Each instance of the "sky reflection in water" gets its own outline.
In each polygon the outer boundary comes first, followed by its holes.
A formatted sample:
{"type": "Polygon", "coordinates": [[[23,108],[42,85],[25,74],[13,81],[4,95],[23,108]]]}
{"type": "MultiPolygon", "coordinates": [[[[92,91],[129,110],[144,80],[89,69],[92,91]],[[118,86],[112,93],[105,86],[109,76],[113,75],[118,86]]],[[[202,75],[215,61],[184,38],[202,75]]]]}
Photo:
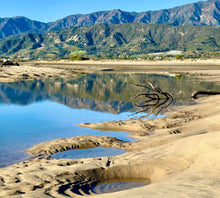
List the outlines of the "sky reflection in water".
{"type": "MultiPolygon", "coordinates": [[[[22,151],[38,143],[60,138],[64,138],[83,135],[108,136],[116,137],[121,140],[130,141],[135,141],[128,137],[128,133],[122,132],[100,131],[84,128],[77,126],[78,123],[87,122],[100,122],[112,120],[124,120],[134,118],[134,102],[134,96],[147,90],[130,85],[128,82],[142,83],[139,79],[148,79],[157,86],[173,95],[176,99],[173,104],[178,105],[182,104],[186,105],[191,103],[189,99],[192,92],[196,90],[212,90],[220,89],[213,83],[206,83],[187,78],[177,79],[161,75],[132,74],[87,74],[76,78],[68,79],[47,79],[21,82],[11,83],[0,83],[0,167],[6,166],[26,159],[28,155],[22,151]]],[[[115,149],[109,149],[99,148],[92,151],[97,151],[97,156],[101,149],[104,156],[109,155],[116,155],[115,149]]],[[[73,157],[90,157],[89,150],[85,151],[78,152],[79,156],[74,151],[73,157]]],[[[120,155],[122,151],[118,150],[120,155]]]]}
{"type": "Polygon", "coordinates": [[[4,166],[7,162],[12,161],[16,162],[24,159],[27,155],[21,151],[30,147],[37,143],[43,142],[55,139],[62,138],[85,135],[106,136],[112,136],[127,141],[133,141],[133,139],[128,137],[128,134],[124,132],[99,131],[77,126],[78,123],[85,122],[100,122],[110,120],[122,120],[129,119],[128,113],[114,114],[103,112],[97,112],[86,109],[73,109],[62,104],[57,103],[53,101],[46,101],[42,102],[34,103],[26,106],[8,105],[0,105],[0,166],[4,166]]]}

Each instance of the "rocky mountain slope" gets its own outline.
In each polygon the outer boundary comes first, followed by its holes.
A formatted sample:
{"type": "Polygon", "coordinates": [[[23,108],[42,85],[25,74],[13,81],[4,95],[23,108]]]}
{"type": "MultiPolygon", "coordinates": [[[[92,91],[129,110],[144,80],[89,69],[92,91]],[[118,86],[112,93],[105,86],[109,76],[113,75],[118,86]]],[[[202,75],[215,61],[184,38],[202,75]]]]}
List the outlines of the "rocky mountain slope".
{"type": "Polygon", "coordinates": [[[131,23],[133,24],[106,25],[102,24],[89,27],[78,27],[50,32],[45,34],[36,34],[30,33],[23,35],[19,35],[10,37],[0,40],[0,54],[3,56],[12,56],[20,58],[29,58],[33,59],[40,58],[58,58],[69,57],[78,53],[84,53],[84,55],[106,56],[111,58],[115,57],[138,54],[144,54],[153,52],[157,52],[173,50],[190,51],[205,51],[209,52],[214,51],[219,51],[220,47],[220,28],[209,27],[205,26],[174,26],[155,24],[131,23]]]}
{"type": "Polygon", "coordinates": [[[12,18],[0,18],[0,38],[4,38],[13,35],[21,34],[27,32],[44,33],[45,33],[49,26],[47,23],[31,20],[25,17],[14,17],[12,18]]]}
{"type": "MultiPolygon", "coordinates": [[[[6,37],[13,35],[30,32],[41,33],[49,32],[55,30],[70,28],[75,27],[88,26],[92,26],[98,24],[112,24],[135,23],[147,23],[166,24],[176,26],[186,25],[201,26],[219,26],[220,22],[220,0],[209,0],[207,1],[202,1],[173,8],[155,11],[148,11],[139,13],[133,12],[127,12],[117,9],[109,11],[104,11],[96,12],[88,14],[80,15],[82,14],[68,16],[55,22],[45,23],[37,21],[33,21],[24,17],[4,18],[0,18],[0,39],[6,37]]],[[[145,6],[147,11],[147,2],[145,6]]]]}
{"type": "MultiPolygon", "coordinates": [[[[169,9],[160,10],[156,11],[148,11],[139,13],[131,12],[126,12],[118,9],[110,11],[97,12],[89,14],[83,15],[72,15],[49,24],[50,26],[50,30],[62,29],[71,27],[80,26],[91,26],[97,24],[111,24],[134,23],[148,23],[165,24],[177,26],[180,25],[202,25],[219,26],[220,22],[220,0],[209,0],[207,1],[201,1],[197,3],[189,4],[169,9]]],[[[147,9],[147,5],[142,5],[146,6],[147,9]]]]}

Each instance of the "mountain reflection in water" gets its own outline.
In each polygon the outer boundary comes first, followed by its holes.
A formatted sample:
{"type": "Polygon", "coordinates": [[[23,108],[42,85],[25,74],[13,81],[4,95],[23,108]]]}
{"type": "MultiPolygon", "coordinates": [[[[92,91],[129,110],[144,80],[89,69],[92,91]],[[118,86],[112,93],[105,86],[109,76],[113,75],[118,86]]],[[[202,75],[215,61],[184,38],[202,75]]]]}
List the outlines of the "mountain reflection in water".
{"type": "MultiPolygon", "coordinates": [[[[145,91],[144,88],[132,86],[129,82],[141,84],[141,79],[147,79],[155,85],[165,91],[169,92],[175,99],[173,105],[185,105],[191,103],[190,98],[192,92],[200,90],[220,90],[214,83],[202,82],[194,79],[186,78],[177,79],[173,77],[162,75],[130,74],[88,74],[69,79],[47,79],[8,83],[0,83],[0,167],[2,167],[25,160],[28,156],[21,151],[38,143],[48,141],[53,139],[71,137],[82,135],[98,135],[115,137],[122,140],[129,141],[134,141],[124,132],[98,131],[77,126],[81,122],[101,122],[109,120],[122,120],[132,118],[132,114],[137,111],[134,104],[142,101],[137,101],[134,96],[145,91]]],[[[112,153],[108,153],[104,155],[112,155],[112,153]]]]}
{"type": "Polygon", "coordinates": [[[35,102],[47,100],[52,100],[70,107],[81,109],[83,108],[95,111],[108,112],[117,114],[123,112],[133,111],[137,110],[133,103],[138,102],[134,97],[137,93],[143,92],[143,88],[134,86],[128,83],[130,82],[143,84],[140,79],[147,79],[152,82],[155,86],[159,87],[163,90],[168,92],[175,98],[174,105],[186,105],[192,103],[189,99],[192,93],[192,92],[200,90],[217,90],[218,88],[214,83],[197,81],[193,79],[186,78],[176,79],[177,78],[163,75],[130,74],[89,74],[76,77],[78,78],[66,79],[48,79],[27,81],[11,83],[0,83],[0,103],[26,105],[35,102]]]}

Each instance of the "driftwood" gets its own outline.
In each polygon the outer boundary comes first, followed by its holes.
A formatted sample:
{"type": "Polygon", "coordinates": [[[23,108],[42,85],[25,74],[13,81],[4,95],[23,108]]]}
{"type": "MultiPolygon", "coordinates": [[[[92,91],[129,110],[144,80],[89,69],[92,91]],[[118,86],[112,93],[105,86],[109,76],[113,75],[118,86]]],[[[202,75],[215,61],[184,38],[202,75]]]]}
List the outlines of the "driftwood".
{"type": "MultiPolygon", "coordinates": [[[[142,79],[142,81],[146,82],[149,86],[143,85],[142,84],[130,83],[136,86],[145,88],[147,89],[147,93],[141,93],[136,95],[135,98],[136,98],[140,96],[144,96],[146,99],[146,100],[139,104],[133,104],[137,107],[141,108],[143,109],[135,113],[148,112],[147,116],[153,113],[156,115],[158,115],[162,110],[167,108],[171,105],[173,101],[173,97],[167,92],[162,91],[159,87],[155,87],[150,81],[142,79]]],[[[193,93],[191,97],[191,98],[196,99],[197,99],[198,95],[216,95],[220,94],[220,92],[218,91],[198,91],[194,93],[193,93]]]]}
{"type": "Polygon", "coordinates": [[[141,79],[143,80],[141,81],[147,82],[150,87],[143,85],[133,83],[129,83],[136,86],[143,87],[147,89],[148,93],[144,93],[138,94],[134,97],[136,98],[140,96],[143,96],[148,99],[145,102],[144,100],[144,104],[136,104],[134,105],[143,109],[135,113],[137,113],[145,112],[149,111],[148,114],[149,115],[153,113],[155,113],[155,115],[158,115],[162,110],[167,108],[171,105],[173,101],[173,97],[168,93],[167,92],[163,92],[159,87],[154,87],[152,83],[150,81],[141,79]]]}
{"type": "Polygon", "coordinates": [[[220,92],[214,91],[198,91],[194,93],[193,93],[191,97],[191,98],[196,99],[197,99],[197,96],[200,95],[216,95],[220,94],[220,92]]]}

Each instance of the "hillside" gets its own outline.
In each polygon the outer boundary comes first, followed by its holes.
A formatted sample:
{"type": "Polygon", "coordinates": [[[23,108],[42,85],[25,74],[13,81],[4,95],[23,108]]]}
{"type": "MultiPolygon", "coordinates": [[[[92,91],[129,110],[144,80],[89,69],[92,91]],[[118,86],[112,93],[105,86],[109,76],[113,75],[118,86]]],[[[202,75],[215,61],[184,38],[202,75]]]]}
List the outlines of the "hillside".
{"type": "MultiPolygon", "coordinates": [[[[136,23],[147,23],[164,24],[176,26],[188,25],[195,26],[212,26],[217,27],[220,23],[220,0],[209,0],[207,1],[201,1],[197,3],[189,4],[169,9],[160,10],[156,11],[148,11],[139,13],[133,12],[128,12],[117,9],[109,11],[103,11],[87,14],[81,15],[83,14],[72,15],[56,21],[55,22],[45,23],[37,21],[33,21],[24,17],[0,18],[0,39],[13,35],[16,35],[29,32],[36,33],[41,33],[41,34],[55,30],[65,29],[68,28],[86,26],[92,26],[98,24],[113,24],[136,23]]],[[[142,6],[147,8],[147,2],[146,5],[142,6]]]]}
{"type": "Polygon", "coordinates": [[[49,27],[49,25],[45,23],[37,21],[31,20],[25,17],[15,17],[11,18],[0,18],[0,39],[13,35],[16,35],[21,34],[26,32],[45,33],[49,27]]]}
{"type": "Polygon", "coordinates": [[[1,56],[11,56],[21,58],[30,58],[34,59],[39,58],[58,58],[69,57],[75,55],[83,55],[109,57],[117,57],[138,54],[144,54],[154,52],[173,50],[209,52],[214,51],[219,51],[220,41],[220,28],[217,28],[205,26],[193,27],[195,26],[174,26],[155,24],[131,23],[132,24],[108,25],[103,24],[90,27],[79,27],[55,31],[44,34],[35,34],[31,33],[23,35],[10,37],[0,40],[0,52],[1,56]]]}

